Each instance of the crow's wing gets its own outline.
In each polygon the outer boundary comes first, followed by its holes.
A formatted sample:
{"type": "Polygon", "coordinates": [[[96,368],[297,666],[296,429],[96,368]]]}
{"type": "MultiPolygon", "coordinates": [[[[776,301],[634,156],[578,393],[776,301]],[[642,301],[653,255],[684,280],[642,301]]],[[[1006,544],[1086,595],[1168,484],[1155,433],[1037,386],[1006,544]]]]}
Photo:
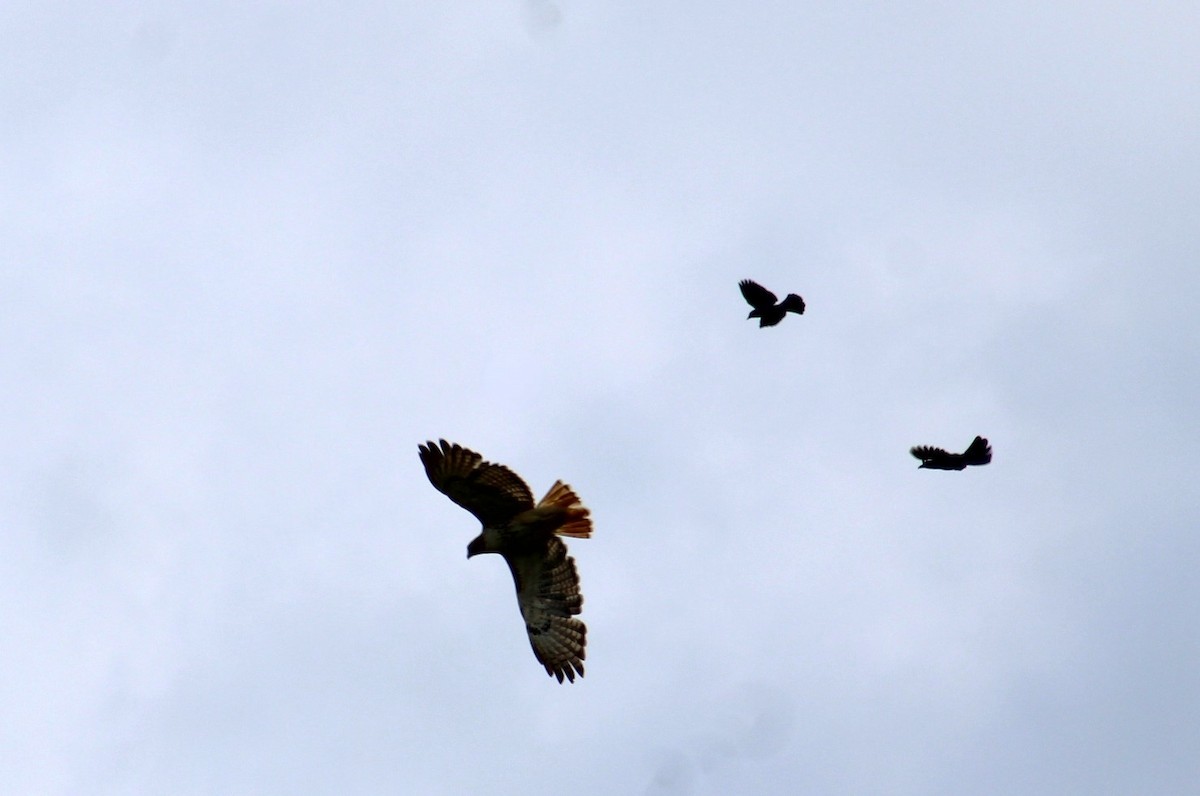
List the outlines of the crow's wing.
{"type": "Polygon", "coordinates": [[[949,463],[954,455],[942,449],[930,446],[917,446],[910,449],[910,453],[915,457],[923,462],[927,462],[944,465],[949,463]]]}
{"type": "Polygon", "coordinates": [[[965,462],[969,465],[985,465],[991,462],[992,456],[992,451],[987,439],[977,435],[965,451],[963,455],[965,462]]]}
{"type": "Polygon", "coordinates": [[[746,301],[755,309],[760,310],[774,306],[777,302],[777,298],[775,294],[753,281],[748,279],[740,281],[739,286],[746,301]]]}

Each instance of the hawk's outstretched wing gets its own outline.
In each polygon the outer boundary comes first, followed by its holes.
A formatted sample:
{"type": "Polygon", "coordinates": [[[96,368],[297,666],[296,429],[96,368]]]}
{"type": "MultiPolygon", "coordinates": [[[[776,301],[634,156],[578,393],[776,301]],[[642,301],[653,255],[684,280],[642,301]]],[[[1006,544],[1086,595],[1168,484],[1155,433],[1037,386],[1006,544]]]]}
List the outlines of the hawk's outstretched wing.
{"type": "Polygon", "coordinates": [[[580,590],[580,584],[573,558],[567,555],[567,547],[556,536],[550,536],[544,547],[538,550],[504,553],[514,578],[519,605],[535,656],[550,675],[573,682],[577,674],[583,677],[587,626],[573,616],[580,613],[583,599],[580,590]]]}
{"type": "Polygon", "coordinates": [[[419,446],[420,457],[431,483],[454,502],[474,514],[485,527],[500,527],[521,512],[534,507],[533,497],[529,488],[521,478],[505,466],[484,461],[481,455],[459,445],[441,440],[439,445],[431,442],[419,446]]]}
{"type": "Polygon", "coordinates": [[[755,309],[760,310],[772,307],[777,303],[777,298],[774,293],[751,280],[747,279],[739,282],[739,286],[746,301],[755,309]]]}

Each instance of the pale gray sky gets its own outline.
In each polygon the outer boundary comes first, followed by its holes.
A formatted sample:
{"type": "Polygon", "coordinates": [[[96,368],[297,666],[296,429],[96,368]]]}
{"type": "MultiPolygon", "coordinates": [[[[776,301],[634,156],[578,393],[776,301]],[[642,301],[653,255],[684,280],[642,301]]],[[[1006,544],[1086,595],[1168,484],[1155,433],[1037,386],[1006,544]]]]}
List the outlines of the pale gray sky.
{"type": "Polygon", "coordinates": [[[1200,51],[1195,3],[822,4],[512,0],[495,3],[10,3],[0,16],[0,652],[0,790],[13,793],[1188,794],[1200,785],[1200,601],[1195,402],[1200,391],[1200,51]],[[478,523],[428,485],[415,446],[444,436],[516,469],[539,494],[559,477],[594,511],[595,538],[571,543],[586,594],[587,677],[567,687],[547,678],[526,643],[508,572],[499,558],[464,559],[478,523]],[[736,288],[742,277],[806,298],[808,313],[760,331],[736,288]],[[918,471],[911,444],[963,448],[976,433],[992,439],[995,462],[960,473],[918,471]]]}

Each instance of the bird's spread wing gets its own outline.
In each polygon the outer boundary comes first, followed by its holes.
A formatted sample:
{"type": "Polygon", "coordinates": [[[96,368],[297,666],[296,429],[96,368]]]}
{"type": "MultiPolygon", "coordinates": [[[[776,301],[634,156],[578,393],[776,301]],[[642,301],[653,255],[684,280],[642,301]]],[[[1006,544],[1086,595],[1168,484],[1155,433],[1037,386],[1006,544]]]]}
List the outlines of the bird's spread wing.
{"type": "Polygon", "coordinates": [[[474,514],[486,528],[502,526],[520,512],[533,508],[533,497],[529,488],[521,478],[505,466],[484,461],[481,455],[459,445],[441,440],[439,444],[431,442],[419,446],[420,457],[431,483],[454,502],[474,514]]]}
{"type": "Polygon", "coordinates": [[[740,281],[739,286],[746,301],[755,309],[762,309],[774,306],[777,302],[777,298],[774,293],[749,279],[740,281]]]}
{"type": "Polygon", "coordinates": [[[963,455],[967,463],[973,465],[984,465],[990,463],[992,456],[992,451],[987,439],[976,436],[963,455]]]}
{"type": "Polygon", "coordinates": [[[928,446],[917,446],[910,449],[910,453],[918,459],[924,462],[938,462],[943,463],[948,461],[952,455],[946,451],[939,448],[928,446]]]}
{"type": "Polygon", "coordinates": [[[566,545],[557,537],[551,536],[544,547],[534,551],[508,553],[504,556],[512,572],[516,586],[518,602],[535,656],[550,675],[573,682],[576,675],[583,676],[586,638],[586,625],[574,616],[580,613],[583,599],[573,557],[567,555],[566,545]]]}

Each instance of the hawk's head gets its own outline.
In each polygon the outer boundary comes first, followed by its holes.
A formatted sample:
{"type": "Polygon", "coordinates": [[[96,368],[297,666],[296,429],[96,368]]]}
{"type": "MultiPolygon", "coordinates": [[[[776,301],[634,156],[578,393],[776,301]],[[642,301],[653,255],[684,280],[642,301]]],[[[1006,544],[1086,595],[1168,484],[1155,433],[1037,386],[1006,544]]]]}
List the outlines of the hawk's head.
{"type": "Polygon", "coordinates": [[[497,530],[485,528],[480,534],[468,544],[467,553],[468,559],[476,555],[486,553],[496,553],[500,552],[501,533],[497,530]]]}

